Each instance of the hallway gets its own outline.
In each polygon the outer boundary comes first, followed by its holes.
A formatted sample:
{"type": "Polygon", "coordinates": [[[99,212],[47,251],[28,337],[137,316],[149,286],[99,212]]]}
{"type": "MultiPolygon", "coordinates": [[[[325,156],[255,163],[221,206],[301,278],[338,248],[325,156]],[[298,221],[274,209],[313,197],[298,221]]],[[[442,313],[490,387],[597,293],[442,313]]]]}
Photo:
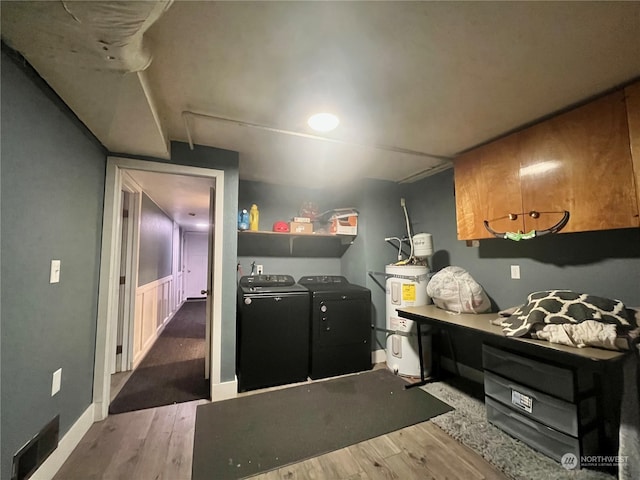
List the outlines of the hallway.
{"type": "Polygon", "coordinates": [[[109,413],[113,414],[209,398],[209,382],[204,378],[205,364],[205,312],[206,302],[202,300],[186,301],[161,334],[151,349],[131,375],[110,405],[109,413]]]}

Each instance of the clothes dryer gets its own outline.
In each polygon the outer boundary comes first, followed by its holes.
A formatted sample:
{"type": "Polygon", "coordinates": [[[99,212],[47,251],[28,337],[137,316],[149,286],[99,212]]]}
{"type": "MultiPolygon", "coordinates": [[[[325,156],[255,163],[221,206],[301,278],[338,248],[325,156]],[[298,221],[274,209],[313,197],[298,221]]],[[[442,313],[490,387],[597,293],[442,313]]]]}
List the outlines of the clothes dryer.
{"type": "Polygon", "coordinates": [[[343,276],[308,275],[299,279],[298,283],[308,289],[311,295],[311,316],[310,368],[309,377],[315,379],[367,370],[372,368],[371,355],[371,293],[369,289],[351,283],[343,276]]]}

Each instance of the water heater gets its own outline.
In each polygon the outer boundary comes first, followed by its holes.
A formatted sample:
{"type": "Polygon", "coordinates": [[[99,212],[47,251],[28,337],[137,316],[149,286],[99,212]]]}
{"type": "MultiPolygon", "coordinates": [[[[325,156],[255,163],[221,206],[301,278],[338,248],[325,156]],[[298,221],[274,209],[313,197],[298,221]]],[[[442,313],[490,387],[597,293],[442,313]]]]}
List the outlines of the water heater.
{"type": "MultiPolygon", "coordinates": [[[[386,281],[386,327],[388,331],[386,346],[386,356],[387,368],[400,375],[412,377],[420,377],[419,351],[417,333],[417,327],[414,321],[399,317],[396,311],[397,308],[412,306],[419,306],[431,303],[426,291],[428,280],[428,270],[426,266],[412,265],[387,265],[385,269],[386,281]]],[[[425,372],[427,375],[430,365],[430,337],[423,337],[423,357],[425,361],[425,372]]]]}

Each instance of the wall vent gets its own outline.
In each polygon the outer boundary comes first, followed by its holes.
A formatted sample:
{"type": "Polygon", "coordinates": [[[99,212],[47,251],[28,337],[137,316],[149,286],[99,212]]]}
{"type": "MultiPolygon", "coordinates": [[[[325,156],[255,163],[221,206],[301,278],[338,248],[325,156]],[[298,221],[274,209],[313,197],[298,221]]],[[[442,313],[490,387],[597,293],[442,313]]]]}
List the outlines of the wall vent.
{"type": "Polygon", "coordinates": [[[31,476],[58,446],[59,438],[59,414],[53,419],[14,455],[11,480],[26,480],[31,476]]]}

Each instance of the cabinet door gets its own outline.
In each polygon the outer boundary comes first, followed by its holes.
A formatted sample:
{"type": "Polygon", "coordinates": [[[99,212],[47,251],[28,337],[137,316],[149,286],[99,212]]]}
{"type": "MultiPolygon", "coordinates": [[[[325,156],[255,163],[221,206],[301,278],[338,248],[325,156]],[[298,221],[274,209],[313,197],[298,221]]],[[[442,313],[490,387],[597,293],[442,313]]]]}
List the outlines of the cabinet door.
{"type": "Polygon", "coordinates": [[[627,113],[629,132],[631,152],[633,164],[635,181],[636,193],[639,211],[640,209],[640,81],[626,88],[625,90],[627,113]]]}
{"type": "Polygon", "coordinates": [[[456,207],[458,238],[462,240],[489,238],[493,237],[484,227],[483,220],[488,220],[492,229],[499,232],[523,230],[524,226],[521,217],[514,221],[507,219],[509,213],[521,213],[522,209],[519,174],[519,165],[517,159],[520,133],[517,133],[473,150],[457,158],[454,163],[456,207]]]}
{"type": "MultiPolygon", "coordinates": [[[[540,123],[521,132],[520,176],[523,206],[525,211],[547,212],[569,210],[571,219],[562,232],[572,232],[624,228],[638,226],[638,213],[629,143],[624,92],[619,91],[588,104],[540,123]]],[[[537,219],[525,216],[525,231],[546,229],[558,221],[563,214],[543,214],[537,219]]]]}

